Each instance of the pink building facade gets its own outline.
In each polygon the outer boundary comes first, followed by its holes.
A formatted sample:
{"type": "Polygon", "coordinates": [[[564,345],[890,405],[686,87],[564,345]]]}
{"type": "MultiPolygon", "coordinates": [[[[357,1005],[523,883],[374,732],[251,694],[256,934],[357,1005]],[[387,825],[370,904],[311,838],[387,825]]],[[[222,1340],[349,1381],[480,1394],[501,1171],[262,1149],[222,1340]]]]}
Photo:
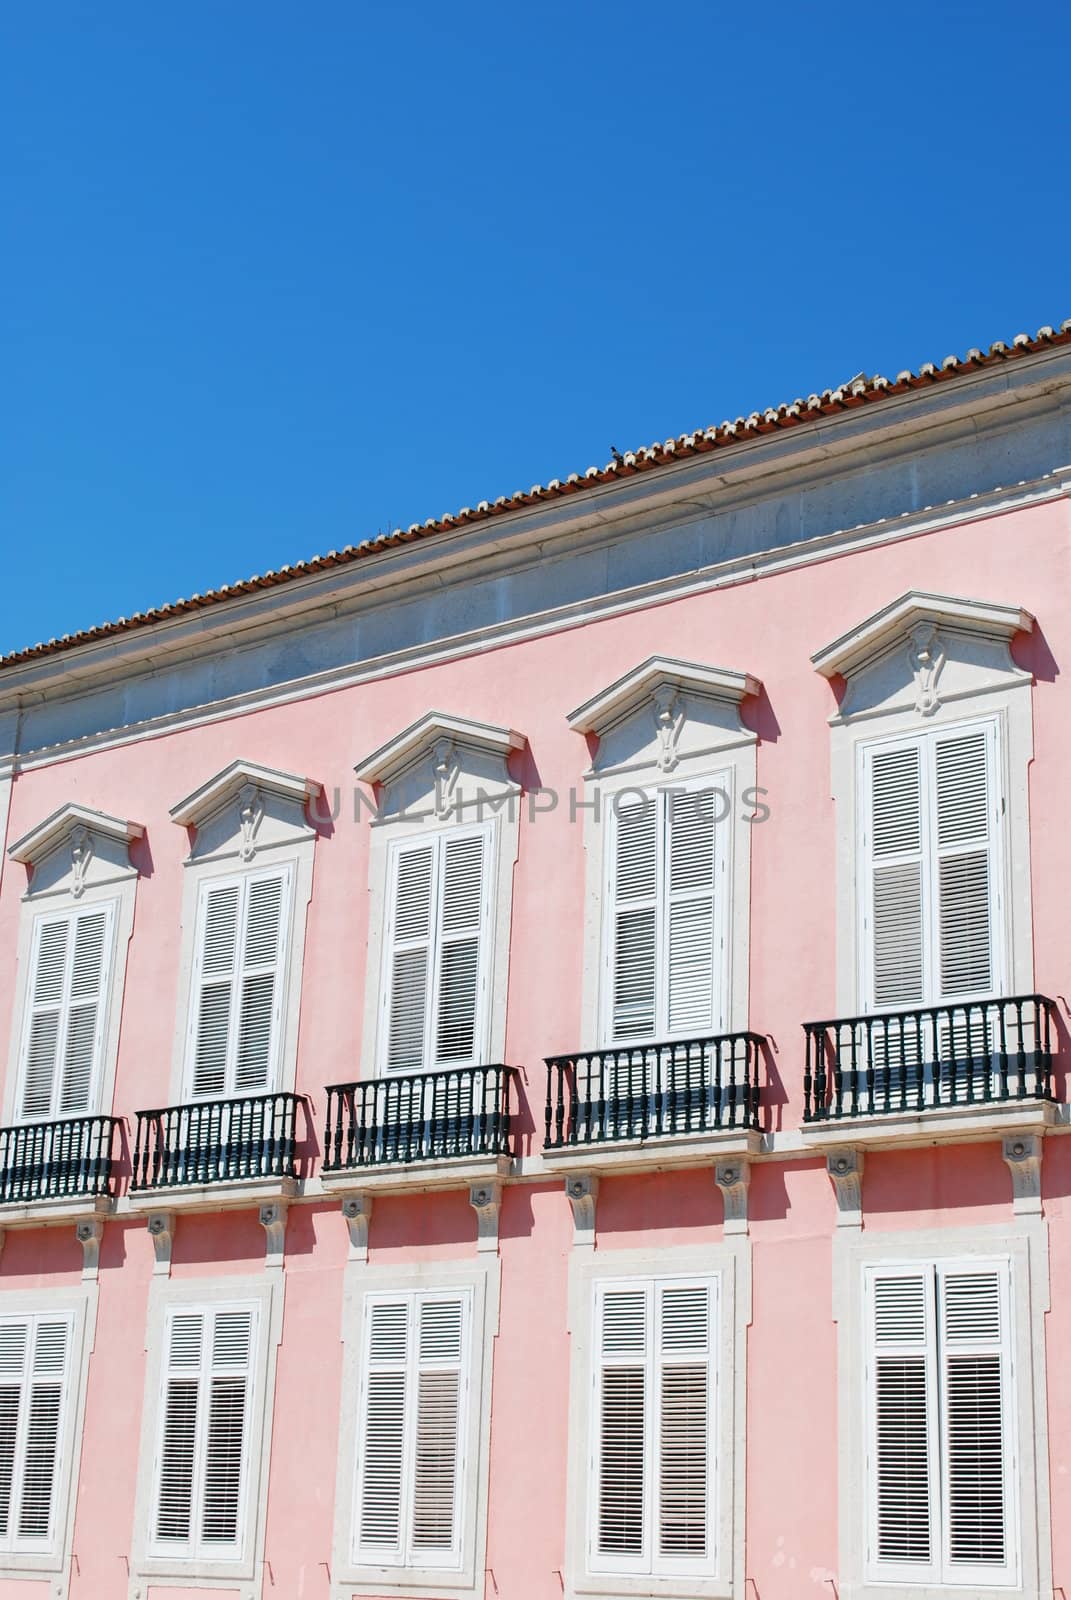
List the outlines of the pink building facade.
{"type": "Polygon", "coordinates": [[[872,379],[640,452],[579,476],[0,662],[0,1029],[9,1040],[0,1143],[0,1600],[462,1600],[1050,1597],[1071,1584],[1071,1147],[1067,1089],[1071,586],[1071,325],[891,381],[872,379]]]}

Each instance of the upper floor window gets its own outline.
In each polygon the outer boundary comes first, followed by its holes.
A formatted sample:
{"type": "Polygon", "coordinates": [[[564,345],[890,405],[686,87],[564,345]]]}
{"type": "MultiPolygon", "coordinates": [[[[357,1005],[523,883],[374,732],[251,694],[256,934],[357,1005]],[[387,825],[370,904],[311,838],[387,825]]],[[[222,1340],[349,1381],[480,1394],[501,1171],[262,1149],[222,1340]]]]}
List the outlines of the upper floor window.
{"type": "Polygon", "coordinates": [[[837,907],[837,1009],[841,1016],[947,1007],[954,1002],[1030,994],[1034,989],[1027,772],[1032,753],[1031,674],[1016,664],[1008,648],[1015,635],[1033,627],[1033,619],[1020,608],[910,591],[812,658],[820,673],[847,681],[832,718],[832,789],[836,812],[837,907]]]}
{"type": "Polygon", "coordinates": [[[607,1043],[692,1036],[720,1031],[724,1023],[727,968],[726,950],[728,795],[728,776],[719,783],[661,789],[642,795],[629,790],[613,806],[608,832],[608,867],[603,1030],[607,1043]]]}
{"type": "Polygon", "coordinates": [[[110,1109],[116,1061],[126,950],[132,929],[137,872],[129,856],[129,844],[143,833],[139,825],[69,804],[15,843],[9,853],[31,869],[20,934],[18,999],[12,1041],[12,1063],[6,1099],[8,1120],[21,1123],[40,1123],[84,1117],[110,1109]]]}
{"type": "MultiPolygon", "coordinates": [[[[371,835],[369,882],[371,896],[364,1050],[367,1076],[411,1075],[493,1065],[503,1062],[513,870],[518,848],[520,788],[508,770],[508,758],[525,743],[514,731],[432,712],[360,763],[356,775],[376,787],[376,810],[371,835]]],[[[456,1102],[447,1097],[430,1100],[437,1117],[456,1102]]],[[[410,1104],[404,1095],[391,1105],[400,1116],[410,1104]]]]}
{"type": "Polygon", "coordinates": [[[861,851],[861,984],[867,1009],[890,1010],[1000,993],[1004,988],[1003,849],[1004,815],[998,724],[989,719],[860,745],[861,851]]]}
{"type": "Polygon", "coordinates": [[[172,1084],[172,1099],[201,1101],[293,1090],[294,1083],[305,920],[311,889],[315,831],[306,813],[307,802],[318,794],[320,785],[310,780],[238,760],[171,810],[172,820],[191,830],[192,842],[185,869],[180,1006],[172,1084]]]}
{"type": "Polygon", "coordinates": [[[588,866],[582,1034],[602,1047],[701,1038],[747,1027],[750,833],[757,807],[756,736],[740,719],[740,702],[762,688],[752,676],[654,656],[570,714],[571,728],[599,740],[585,781],[584,822],[588,866]]]}
{"type": "Polygon", "coordinates": [[[392,847],[390,866],[390,893],[383,979],[382,1066],[388,1072],[414,1072],[437,1067],[471,1065],[485,1059],[492,893],[493,823],[441,831],[392,847]]]}
{"type": "Polygon", "coordinates": [[[292,895],[292,869],[287,866],[267,871],[249,870],[237,876],[203,881],[199,890],[187,1058],[188,1093],[197,1098],[261,1092],[276,1086],[292,895]]]}

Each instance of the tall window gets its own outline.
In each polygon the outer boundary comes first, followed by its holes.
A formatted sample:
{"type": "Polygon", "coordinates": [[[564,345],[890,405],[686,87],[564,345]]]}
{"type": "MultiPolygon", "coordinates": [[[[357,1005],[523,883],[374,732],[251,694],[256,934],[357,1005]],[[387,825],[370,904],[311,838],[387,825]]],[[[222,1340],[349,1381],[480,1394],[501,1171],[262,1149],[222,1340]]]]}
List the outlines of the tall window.
{"type": "Polygon", "coordinates": [[[187,1056],[187,1092],[197,1099],[269,1091],[274,1085],[278,1064],[290,916],[291,874],[288,866],[270,871],[252,871],[230,878],[206,880],[201,886],[198,904],[187,1056]]]}
{"type": "Polygon", "coordinates": [[[412,1073],[434,1068],[478,1064],[485,1048],[491,924],[491,826],[453,829],[394,846],[391,851],[380,1057],[385,1072],[412,1073]]]}
{"type": "Polygon", "coordinates": [[[1008,1262],[936,1262],[870,1267],[865,1280],[867,1444],[868,1573],[873,1581],[962,1586],[1014,1584],[1018,1581],[1012,1355],[1008,1262]]]}
{"type": "Polygon", "coordinates": [[[690,1279],[631,1279],[595,1285],[593,1441],[591,1455],[592,1486],[589,1495],[588,1563],[591,1571],[666,1576],[711,1576],[717,1566],[713,1449],[716,1427],[717,1393],[715,1358],[719,1317],[718,1277],[690,1279]]]}
{"type": "Polygon", "coordinates": [[[0,1550],[21,1553],[49,1551],[56,1542],[56,1508],[66,1408],[70,1402],[70,1370],[73,1318],[64,1315],[43,1315],[0,1318],[0,1550]]]}
{"type": "Polygon", "coordinates": [[[115,905],[110,901],[54,916],[42,915],[34,923],[20,1065],[17,1113],[21,1121],[39,1121],[85,1114],[95,1109],[100,1092],[100,1078],[106,1023],[106,1001],[113,953],[115,905]]]}
{"type": "Polygon", "coordinates": [[[446,1569],[460,1567],[465,1464],[463,1447],[468,1411],[472,1308],[471,1290],[366,1295],[362,1341],[362,1376],[358,1413],[358,1445],[352,1553],[355,1563],[446,1569]]]}
{"type": "Polygon", "coordinates": [[[954,999],[983,998],[1000,992],[1006,979],[1002,916],[1002,805],[996,723],[988,721],[861,747],[862,945],[860,958],[864,1007],[880,1011],[935,1005],[954,999]]]}
{"type": "Polygon", "coordinates": [[[167,1316],[162,1381],[160,1435],[156,1453],[151,1553],[205,1559],[238,1556],[243,1548],[251,1426],[251,1408],[258,1322],[257,1306],[236,1304],[212,1307],[172,1309],[167,1316]]]}
{"type": "Polygon", "coordinates": [[[726,1001],[725,903],[727,791],[711,786],[661,789],[645,796],[627,790],[613,803],[609,831],[609,871],[603,1030],[609,1043],[683,1038],[718,1031],[723,1026],[726,1001]]]}

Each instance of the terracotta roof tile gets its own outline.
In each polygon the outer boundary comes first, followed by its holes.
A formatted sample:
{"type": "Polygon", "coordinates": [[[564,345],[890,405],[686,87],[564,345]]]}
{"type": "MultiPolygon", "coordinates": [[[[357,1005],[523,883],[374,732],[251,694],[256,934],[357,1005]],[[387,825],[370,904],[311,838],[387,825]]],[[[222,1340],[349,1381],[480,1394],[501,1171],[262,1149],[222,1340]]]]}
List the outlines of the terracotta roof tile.
{"type": "Polygon", "coordinates": [[[616,453],[610,462],[539,485],[399,529],[230,584],[2,655],[0,668],[26,662],[212,606],[371,556],[407,543],[486,520],[509,511],[563,497],[596,484],[604,485],[678,461],[817,420],[834,416],[952,379],[972,370],[993,366],[1052,346],[1071,344],[1070,318],[1057,327],[1043,326],[1033,335],[1018,333],[1009,344],[996,340],[986,352],[973,347],[962,357],[948,355],[939,363],[923,363],[916,373],[901,370],[894,379],[860,374],[841,386],[628,452],[616,453]]]}

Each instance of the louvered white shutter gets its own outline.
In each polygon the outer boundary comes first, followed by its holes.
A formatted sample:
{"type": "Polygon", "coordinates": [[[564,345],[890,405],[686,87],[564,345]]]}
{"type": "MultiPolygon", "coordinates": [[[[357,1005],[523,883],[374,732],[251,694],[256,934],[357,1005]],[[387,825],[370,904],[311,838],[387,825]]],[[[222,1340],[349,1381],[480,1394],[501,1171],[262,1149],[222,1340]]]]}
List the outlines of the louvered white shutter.
{"type": "Polygon", "coordinates": [[[289,927],[290,871],[286,868],[270,873],[248,873],[239,878],[205,883],[201,888],[194,965],[189,1084],[194,1099],[258,1093],[272,1087],[277,1062],[289,927]]]}
{"type": "Polygon", "coordinates": [[[715,971],[721,966],[715,913],[716,827],[714,790],[706,789],[671,791],[665,796],[667,836],[666,939],[667,1032],[674,1037],[709,1033],[716,1024],[715,971]]]}
{"type": "Polygon", "coordinates": [[[429,1294],[366,1298],[353,1540],[355,1562],[450,1570],[461,1563],[461,1499],[463,1488],[463,1436],[467,1407],[471,1302],[470,1296],[429,1294]]]}
{"type": "Polygon", "coordinates": [[[623,1287],[600,1286],[596,1292],[596,1370],[595,1377],[593,1514],[590,1547],[594,1569],[648,1571],[650,1544],[647,1525],[649,1435],[647,1395],[650,1363],[651,1317],[650,1296],[645,1283],[623,1287]]]}
{"type": "Polygon", "coordinates": [[[868,1534],[868,1568],[876,1580],[922,1583],[939,1580],[937,1370],[933,1267],[926,1265],[874,1271],[867,1279],[867,1332],[868,1352],[866,1382],[869,1425],[867,1460],[868,1534]]]}
{"type": "Polygon", "coordinates": [[[656,1306],[657,1433],[654,1440],[657,1482],[655,1572],[704,1572],[714,1560],[714,1534],[711,1432],[715,1410],[713,1350],[718,1318],[716,1279],[708,1282],[655,1285],[656,1306]]]}
{"type": "Polygon", "coordinates": [[[661,807],[656,796],[628,796],[614,806],[612,828],[610,971],[610,1029],[613,1040],[650,1039],[656,1032],[659,976],[659,861],[661,807]]]}
{"type": "Polygon", "coordinates": [[[865,822],[864,847],[866,858],[864,867],[869,893],[868,922],[871,1002],[877,1010],[894,1010],[922,1004],[926,998],[925,935],[926,840],[925,835],[923,749],[918,741],[907,745],[874,749],[869,752],[869,814],[865,822]]]}
{"type": "Polygon", "coordinates": [[[251,1400],[257,1324],[255,1308],[241,1306],[171,1312],[168,1320],[161,1401],[162,1411],[154,1522],[155,1547],[189,1558],[238,1554],[244,1541],[243,1514],[248,1466],[251,1400]]]}
{"type": "Polygon", "coordinates": [[[23,1122],[81,1115],[93,1109],[98,1091],[112,944],[113,908],[111,902],[82,909],[58,918],[40,917],[35,924],[26,1008],[19,1109],[23,1122]]]}
{"type": "Polygon", "coordinates": [[[436,840],[400,848],[394,853],[392,902],[389,919],[387,1035],[385,1065],[388,1072],[418,1072],[424,1067],[432,954],[431,942],[436,860],[436,840]]]}
{"type": "Polygon", "coordinates": [[[1008,1280],[1005,1267],[979,1265],[977,1269],[956,1266],[939,1269],[941,1354],[945,1581],[961,1585],[1011,1582],[1017,1569],[1014,1533],[1014,1475],[1008,1280]]]}
{"type": "Polygon", "coordinates": [[[991,726],[934,740],[934,794],[936,813],[936,849],[939,999],[988,994],[993,991],[996,965],[994,957],[995,900],[999,877],[995,857],[997,829],[994,816],[995,740],[991,726]]]}
{"type": "Polygon", "coordinates": [[[0,1549],[29,1552],[49,1550],[55,1543],[56,1500],[63,1424],[67,1399],[72,1323],[70,1317],[43,1315],[0,1322],[0,1549]]]}
{"type": "Polygon", "coordinates": [[[479,832],[444,836],[441,843],[441,890],[439,900],[438,986],[435,1064],[470,1064],[476,1055],[481,982],[485,981],[483,959],[486,855],[487,835],[479,832]]]}

